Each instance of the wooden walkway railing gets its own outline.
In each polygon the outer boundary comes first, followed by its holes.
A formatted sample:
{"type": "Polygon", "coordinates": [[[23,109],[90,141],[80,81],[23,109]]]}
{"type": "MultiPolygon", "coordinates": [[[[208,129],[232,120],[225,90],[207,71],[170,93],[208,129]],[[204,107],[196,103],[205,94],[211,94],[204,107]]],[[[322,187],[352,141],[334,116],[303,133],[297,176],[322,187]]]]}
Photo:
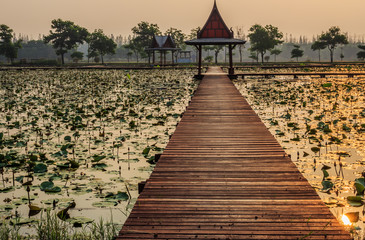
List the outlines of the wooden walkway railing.
{"type": "Polygon", "coordinates": [[[346,232],[299,171],[278,143],[228,78],[218,74],[222,70],[211,67],[201,83],[177,128],[122,229],[117,239],[301,239],[351,239],[350,234],[346,232]]]}
{"type": "Polygon", "coordinates": [[[323,78],[330,76],[343,76],[351,78],[355,76],[365,76],[365,72],[280,72],[252,72],[248,72],[244,73],[238,73],[235,75],[240,76],[241,76],[243,80],[246,76],[261,77],[266,77],[264,78],[279,76],[294,76],[292,77],[297,78],[300,76],[315,76],[323,78]]]}

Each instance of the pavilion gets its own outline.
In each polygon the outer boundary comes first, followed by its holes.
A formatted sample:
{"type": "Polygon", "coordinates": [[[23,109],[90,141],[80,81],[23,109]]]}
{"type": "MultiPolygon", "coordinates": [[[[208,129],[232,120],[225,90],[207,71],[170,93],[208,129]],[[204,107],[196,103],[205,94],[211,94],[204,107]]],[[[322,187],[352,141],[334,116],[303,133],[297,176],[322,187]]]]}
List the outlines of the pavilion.
{"type": "Polygon", "coordinates": [[[239,44],[245,44],[246,41],[238,39],[234,39],[234,35],[233,31],[228,28],[220,14],[217,7],[216,0],[215,0],[213,8],[211,13],[207,21],[204,26],[197,34],[197,39],[190,40],[185,42],[188,45],[193,45],[197,48],[199,53],[198,68],[198,75],[196,75],[196,78],[203,78],[201,73],[202,69],[202,45],[228,45],[229,51],[229,71],[228,73],[231,78],[235,77],[234,73],[233,62],[233,55],[232,50],[239,44]]]}
{"type": "MultiPolygon", "coordinates": [[[[167,65],[167,61],[166,54],[170,51],[172,56],[171,60],[171,64],[174,64],[174,52],[180,50],[176,45],[174,39],[169,35],[167,36],[154,36],[152,43],[149,48],[146,49],[147,52],[152,53],[152,62],[153,66],[156,63],[155,54],[156,51],[160,53],[160,65],[167,65]]],[[[149,54],[149,60],[150,62],[150,58],[151,54],[149,54]]]]}

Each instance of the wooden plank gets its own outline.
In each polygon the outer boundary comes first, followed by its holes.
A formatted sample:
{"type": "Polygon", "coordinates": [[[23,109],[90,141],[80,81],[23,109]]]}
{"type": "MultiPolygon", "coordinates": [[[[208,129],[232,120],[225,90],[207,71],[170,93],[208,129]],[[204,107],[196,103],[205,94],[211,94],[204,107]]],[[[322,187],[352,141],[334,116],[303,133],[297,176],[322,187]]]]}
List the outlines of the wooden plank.
{"type": "Polygon", "coordinates": [[[304,237],[308,239],[351,239],[350,235],[337,220],[321,200],[315,191],[301,174],[282,148],[249,105],[226,76],[220,75],[222,71],[216,68],[210,68],[200,85],[145,186],[117,239],[286,239],[296,239],[304,237]]]}

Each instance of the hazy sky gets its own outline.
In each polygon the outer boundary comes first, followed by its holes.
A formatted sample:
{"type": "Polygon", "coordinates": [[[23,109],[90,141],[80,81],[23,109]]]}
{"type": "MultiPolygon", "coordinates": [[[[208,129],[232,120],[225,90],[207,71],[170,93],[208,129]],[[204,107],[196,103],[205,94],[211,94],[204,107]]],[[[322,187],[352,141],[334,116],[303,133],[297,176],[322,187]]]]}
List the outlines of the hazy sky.
{"type": "MultiPolygon", "coordinates": [[[[91,31],[98,28],[103,29],[105,33],[125,36],[131,33],[130,29],[141,21],[147,21],[151,23],[157,23],[164,32],[169,26],[180,29],[189,34],[191,29],[199,26],[203,26],[212,8],[213,0],[78,0],[0,0],[0,24],[6,24],[16,32],[31,35],[35,38],[40,34],[47,34],[50,29],[51,20],[57,18],[74,21],[78,25],[85,27],[91,31]]],[[[342,30],[352,34],[365,35],[364,14],[365,0],[250,0],[217,0],[219,10],[229,27],[243,26],[246,32],[251,25],[256,23],[263,24],[271,24],[278,27],[282,32],[292,34],[296,36],[303,35],[311,36],[318,34],[334,25],[340,26],[342,30]]]]}

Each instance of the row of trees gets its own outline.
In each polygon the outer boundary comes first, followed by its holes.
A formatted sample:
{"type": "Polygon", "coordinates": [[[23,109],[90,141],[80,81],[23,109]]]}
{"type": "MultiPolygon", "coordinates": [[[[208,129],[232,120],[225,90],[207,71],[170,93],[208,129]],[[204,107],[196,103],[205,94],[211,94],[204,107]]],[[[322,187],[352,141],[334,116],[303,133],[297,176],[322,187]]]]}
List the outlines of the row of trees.
{"type": "MultiPolygon", "coordinates": [[[[77,47],[77,44],[82,44],[85,42],[89,45],[88,50],[87,59],[100,55],[103,64],[104,62],[104,55],[109,54],[114,54],[117,46],[113,40],[105,35],[101,29],[96,30],[92,33],[89,33],[86,28],[81,27],[70,21],[64,21],[60,19],[56,19],[52,21],[52,22],[50,34],[44,37],[44,43],[51,43],[56,50],[56,54],[61,56],[62,65],[64,62],[64,56],[68,51],[77,47]]],[[[83,55],[81,52],[74,52],[71,57],[78,59],[82,59],[83,55]]]]}
{"type": "MultiPolygon", "coordinates": [[[[84,53],[76,51],[77,46],[83,44],[87,44],[87,59],[100,57],[103,64],[105,55],[115,54],[117,45],[112,38],[105,35],[101,29],[96,30],[90,34],[87,29],[79,26],[70,21],[64,21],[60,19],[54,19],[51,26],[52,29],[48,35],[43,37],[44,43],[52,45],[57,55],[61,56],[62,65],[65,61],[65,54],[72,50],[71,58],[82,60],[84,53]]],[[[275,60],[278,55],[282,52],[277,46],[283,43],[283,34],[278,28],[271,25],[262,26],[258,24],[254,24],[249,30],[248,35],[251,55],[249,57],[258,61],[260,56],[262,62],[269,59],[268,53],[274,56],[275,60]]],[[[142,22],[132,28],[133,35],[123,47],[128,50],[127,57],[130,58],[133,54],[137,61],[142,58],[147,58],[149,54],[145,50],[150,44],[154,35],[161,35],[162,33],[158,25],[146,22],[142,22]]],[[[331,27],[327,32],[323,32],[311,46],[312,51],[318,51],[320,60],[320,51],[326,48],[329,50],[331,63],[332,62],[335,49],[340,45],[348,44],[347,36],[337,27],[331,27]]],[[[3,55],[12,62],[17,56],[18,49],[21,48],[21,40],[13,40],[13,30],[5,25],[0,25],[0,55],[3,55]]],[[[184,34],[182,31],[175,28],[170,28],[163,34],[170,35],[173,37],[178,48],[183,49],[187,48],[183,41],[190,39],[196,38],[199,28],[193,29],[189,35],[184,34]]],[[[223,50],[223,46],[205,46],[204,50],[214,52],[216,64],[219,53],[223,50]]],[[[291,52],[291,57],[298,59],[303,56],[303,50],[301,50],[299,45],[295,45],[291,52]]],[[[245,41],[246,37],[242,28],[236,28],[236,37],[245,41]]],[[[242,55],[244,46],[238,46],[238,52],[242,63],[242,55]]],[[[358,59],[364,59],[365,51],[358,52],[358,59]]],[[[360,45],[359,48],[365,50],[364,46],[360,45]]],[[[178,57],[176,52],[175,59],[178,57]]]]}
{"type": "MultiPolygon", "coordinates": [[[[269,51],[273,55],[278,55],[282,52],[274,47],[282,43],[283,34],[278,29],[278,28],[271,25],[267,25],[264,27],[260,25],[256,24],[250,28],[248,36],[250,40],[251,46],[250,50],[251,50],[253,57],[255,52],[260,56],[263,63],[265,54],[269,51]]],[[[342,33],[339,27],[331,27],[328,31],[321,34],[316,41],[312,45],[311,49],[315,51],[318,50],[319,52],[327,47],[330,53],[330,59],[333,63],[333,57],[335,49],[339,45],[344,45],[348,44],[348,40],[346,35],[342,33]]],[[[299,47],[299,45],[294,45],[294,48],[291,53],[293,58],[297,58],[303,56],[303,51],[299,47]]]]}

